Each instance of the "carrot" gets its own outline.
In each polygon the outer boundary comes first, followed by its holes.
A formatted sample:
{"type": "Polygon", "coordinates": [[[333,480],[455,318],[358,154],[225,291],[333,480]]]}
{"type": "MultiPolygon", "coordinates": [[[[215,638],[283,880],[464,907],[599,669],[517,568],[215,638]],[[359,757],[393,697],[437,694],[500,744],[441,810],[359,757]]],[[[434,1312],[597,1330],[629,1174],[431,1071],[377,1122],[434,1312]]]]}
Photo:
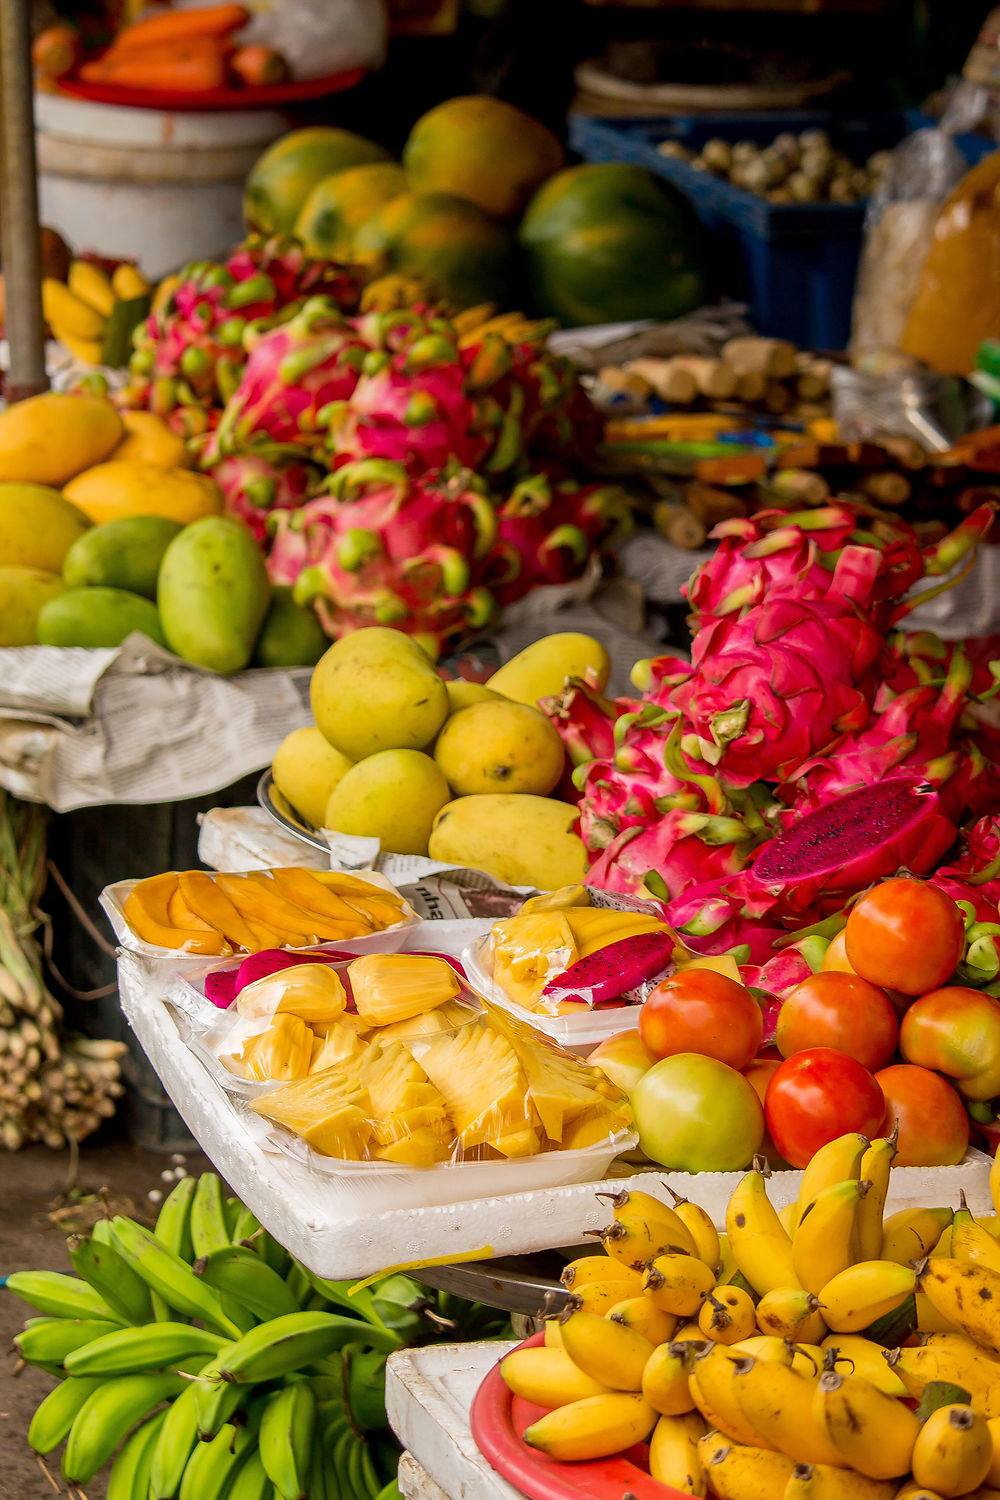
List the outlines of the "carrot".
{"type": "Polygon", "coordinates": [[[75,28],[60,24],[47,27],[36,35],[32,45],[32,61],[38,72],[46,78],[57,79],[72,70],[78,61],[80,53],[80,40],[75,28]]]}
{"type": "Polygon", "coordinates": [[[282,83],[288,79],[290,70],[287,61],[278,51],[261,45],[248,46],[237,48],[230,60],[230,70],[245,86],[252,87],[282,83]]]}
{"type": "Polygon", "coordinates": [[[110,50],[121,54],[154,46],[180,44],[203,38],[223,38],[245,26],[250,18],[250,13],[242,4],[224,3],[197,9],[171,11],[139,21],[121,31],[115,39],[110,50]]]}
{"type": "Polygon", "coordinates": [[[227,50],[218,42],[206,38],[183,45],[144,48],[136,53],[118,57],[107,53],[101,58],[81,68],[80,73],[84,81],[114,84],[129,88],[202,92],[224,87],[227,80],[227,50]]]}

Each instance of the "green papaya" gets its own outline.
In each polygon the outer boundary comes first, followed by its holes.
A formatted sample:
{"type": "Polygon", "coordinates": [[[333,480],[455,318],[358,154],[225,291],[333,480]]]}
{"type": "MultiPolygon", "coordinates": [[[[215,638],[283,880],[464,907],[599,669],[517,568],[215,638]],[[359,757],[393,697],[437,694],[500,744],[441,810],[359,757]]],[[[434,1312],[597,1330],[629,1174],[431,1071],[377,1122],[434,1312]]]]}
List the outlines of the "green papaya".
{"type": "Polygon", "coordinates": [[[187,526],[168,546],[159,571],[157,598],[161,622],[168,646],[190,663],[228,675],[247,666],[269,606],[271,590],[263,555],[248,529],[240,521],[224,516],[206,516],[187,526]]]}
{"type": "Polygon", "coordinates": [[[181,524],[165,517],[138,515],[118,518],[96,526],[83,534],[68,548],[63,565],[63,579],[69,588],[96,586],[124,590],[155,601],[159,567],[168,545],[182,530],[181,524]]]}
{"type": "Polygon", "coordinates": [[[118,646],[133,632],[140,632],[161,646],[166,644],[155,605],[149,600],[121,589],[101,587],[67,589],[43,606],[38,616],[36,635],[39,644],[64,647],[108,648],[118,646]]]}
{"type": "Polygon", "coordinates": [[[44,605],[63,592],[65,586],[58,574],[27,566],[0,566],[0,647],[12,647],[36,644],[36,620],[44,605]]]}
{"type": "Polygon", "coordinates": [[[254,663],[263,667],[285,668],[314,666],[325,652],[330,643],[313,610],[294,603],[291,587],[279,586],[273,589],[271,603],[254,650],[254,663]]]}

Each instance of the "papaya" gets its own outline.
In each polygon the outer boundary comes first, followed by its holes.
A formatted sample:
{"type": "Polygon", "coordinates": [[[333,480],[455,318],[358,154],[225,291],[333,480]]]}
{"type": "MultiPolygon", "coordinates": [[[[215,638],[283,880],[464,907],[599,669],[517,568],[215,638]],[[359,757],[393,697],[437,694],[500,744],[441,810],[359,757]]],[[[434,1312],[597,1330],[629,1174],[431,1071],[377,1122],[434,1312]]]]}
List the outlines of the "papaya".
{"type": "Polygon", "coordinates": [[[311,191],[296,221],[294,232],[309,254],[320,258],[350,260],[356,231],[383,206],[407,190],[407,180],[403,169],[395,162],[376,162],[346,169],[324,178],[311,191]]]}
{"type": "Polygon", "coordinates": [[[92,586],[125,591],[155,601],[158,570],[167,546],[182,529],[181,523],[159,516],[129,516],[106,522],[87,531],[69,549],[63,563],[63,579],[69,588],[92,586]]]}
{"type": "Polygon", "coordinates": [[[163,419],[151,412],[140,410],[123,410],[121,416],[125,434],[110,456],[113,461],[139,460],[170,469],[189,467],[188,452],[183,439],[169,427],[163,419]]]}
{"type": "Polygon", "coordinates": [[[63,592],[65,585],[57,574],[34,568],[14,566],[0,566],[0,648],[36,644],[36,629],[38,616],[45,604],[63,592]]]}
{"type": "Polygon", "coordinates": [[[70,547],[89,530],[91,524],[88,518],[56,489],[41,485],[22,482],[2,482],[0,486],[0,565],[35,568],[52,573],[59,573],[70,547]]]}
{"type": "Polygon", "coordinates": [[[314,126],[290,132],[271,145],[254,164],[247,178],[244,199],[244,217],[249,230],[269,235],[291,232],[307,198],[317,183],[337,172],[359,165],[390,160],[389,153],[376,143],[348,131],[326,126],[314,126]]]}
{"type": "Polygon", "coordinates": [[[94,587],[68,589],[46,603],[38,615],[36,637],[39,644],[63,647],[107,648],[119,646],[132,632],[140,632],[161,646],[166,644],[155,605],[150,600],[117,588],[94,587]]]}
{"type": "Polygon", "coordinates": [[[262,667],[285,668],[315,666],[330,644],[313,609],[295,604],[290,587],[280,586],[273,589],[271,603],[254,649],[254,661],[262,667]]]}
{"type": "Polygon", "coordinates": [[[393,198],[358,230],[354,240],[354,257],[382,272],[399,273],[425,278],[439,295],[458,309],[486,302],[503,303],[507,297],[512,275],[511,261],[512,245],[506,232],[476,205],[457,196],[443,193],[406,194],[393,198]]]}
{"type": "Polygon", "coordinates": [[[139,460],[123,460],[99,464],[77,475],[64,489],[64,495],[97,524],[127,516],[161,516],[185,524],[205,516],[220,514],[223,508],[223,496],[217,485],[206,476],[181,469],[165,469],[161,465],[139,460]]]}
{"type": "Polygon", "coordinates": [[[445,100],[417,120],[403,149],[403,162],[411,186],[416,193],[441,192],[462,196],[496,218],[508,218],[520,212],[541,183],[565,166],[565,154],[561,143],[547,127],[511,104],[488,95],[470,95],[445,100]]]}
{"type": "Polygon", "coordinates": [[[642,167],[621,163],[595,163],[570,168],[549,179],[532,198],[520,226],[519,235],[535,310],[568,326],[646,319],[667,320],[683,315],[701,304],[704,292],[697,220],[682,195],[642,167]]]}
{"type": "Polygon", "coordinates": [[[0,415],[0,480],[25,482],[62,487],[74,476],[106,459],[120,441],[124,431],[121,416],[104,397],[46,392],[8,406],[0,415]]]}
{"type": "Polygon", "coordinates": [[[225,674],[236,672],[247,666],[270,601],[270,585],[263,556],[249,530],[240,521],[224,516],[206,516],[186,527],[169,545],[162,560],[158,582],[157,599],[163,631],[170,648],[190,663],[225,674]]]}

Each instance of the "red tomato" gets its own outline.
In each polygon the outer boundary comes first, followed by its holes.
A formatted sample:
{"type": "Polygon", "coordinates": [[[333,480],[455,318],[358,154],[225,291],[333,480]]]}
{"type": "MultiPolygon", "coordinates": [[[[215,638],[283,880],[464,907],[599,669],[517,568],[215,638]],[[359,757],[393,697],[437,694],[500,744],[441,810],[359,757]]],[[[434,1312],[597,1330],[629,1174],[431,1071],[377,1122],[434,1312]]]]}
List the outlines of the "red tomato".
{"type": "Polygon", "coordinates": [[[963,1102],[955,1089],[936,1073],[917,1065],[899,1064],[876,1073],[875,1077],[885,1097],[886,1109],[878,1134],[888,1135],[898,1121],[898,1143],[894,1166],[923,1166],[954,1165],[962,1160],[968,1146],[970,1132],[969,1121],[963,1102]]]}
{"type": "Polygon", "coordinates": [[[848,1054],[829,1048],[816,1048],[794,1054],[783,1062],[771,1080],[764,1100],[767,1129],[780,1155],[794,1167],[804,1167],[821,1146],[843,1134],[857,1132],[873,1137],[882,1123],[886,1104],[880,1088],[872,1074],[848,1054]]]}
{"type": "Polygon", "coordinates": [[[837,1048],[872,1071],[885,1067],[895,1053],[900,1028],[893,1007],[883,991],[855,975],[837,971],[816,973],[798,985],[785,997],[778,1017],[776,1039],[779,1050],[785,1058],[810,1048],[823,1047],[837,1048]]]}
{"type": "Polygon", "coordinates": [[[1000,1001],[985,992],[962,986],[947,986],[929,992],[914,1000],[903,1019],[900,1030],[900,1052],[905,1061],[942,1073],[953,1080],[966,1099],[989,1100],[1000,1095],[1000,1001]]]}
{"type": "Polygon", "coordinates": [[[760,1007],[746,988],[723,975],[707,970],[692,970],[674,975],[655,986],[643,1004],[639,1018],[639,1033],[644,1046],[659,1059],[683,1053],[696,1053],[714,1058],[740,1072],[752,1060],[761,1044],[763,1023],[760,1007]]]}
{"type": "Polygon", "coordinates": [[[917,879],[901,877],[887,880],[865,893],[850,911],[845,932],[846,957],[857,974],[871,983],[910,995],[921,995],[944,984],[953,975],[964,950],[964,918],[953,900],[935,887],[917,879]]]}

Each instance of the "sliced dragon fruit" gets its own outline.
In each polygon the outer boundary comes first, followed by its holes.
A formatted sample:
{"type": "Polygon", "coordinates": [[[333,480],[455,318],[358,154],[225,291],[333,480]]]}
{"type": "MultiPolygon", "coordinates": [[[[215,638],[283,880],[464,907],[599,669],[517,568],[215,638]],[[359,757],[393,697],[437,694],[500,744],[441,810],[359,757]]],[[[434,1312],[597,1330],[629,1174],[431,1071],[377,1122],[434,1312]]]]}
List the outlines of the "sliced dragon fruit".
{"type": "Polygon", "coordinates": [[[569,1001],[595,1006],[631,998],[633,991],[655,979],[663,978],[673,968],[673,954],[677,941],[672,931],[638,933],[613,943],[578,961],[546,984],[541,994],[541,1003],[547,1009],[554,1009],[559,1003],[569,1001]]]}
{"type": "Polygon", "coordinates": [[[237,966],[208,972],[205,979],[205,993],[208,1000],[219,1009],[227,1009],[235,1000],[237,991],[236,987],[239,970],[237,966]]]}
{"type": "Polygon", "coordinates": [[[324,953],[270,949],[254,954],[244,959],[236,973],[232,998],[236,998],[247,986],[270,975],[298,965],[312,963],[330,964],[340,962],[349,962],[358,956],[354,953],[331,950],[324,953]]]}

